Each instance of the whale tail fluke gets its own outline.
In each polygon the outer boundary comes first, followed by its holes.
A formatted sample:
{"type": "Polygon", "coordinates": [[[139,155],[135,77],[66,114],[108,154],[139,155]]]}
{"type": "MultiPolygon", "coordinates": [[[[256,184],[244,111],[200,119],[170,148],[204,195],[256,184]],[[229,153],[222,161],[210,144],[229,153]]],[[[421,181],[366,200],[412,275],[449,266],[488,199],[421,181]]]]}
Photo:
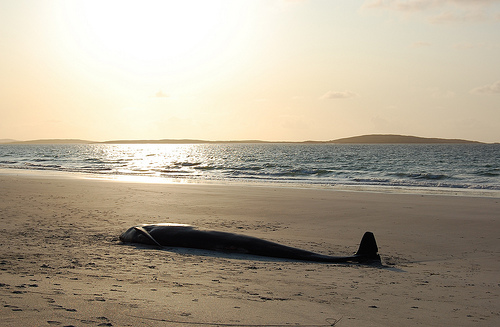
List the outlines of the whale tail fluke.
{"type": "Polygon", "coordinates": [[[356,251],[355,257],[361,262],[382,262],[378,253],[378,248],[373,232],[366,232],[363,236],[359,247],[357,253],[356,251]]]}

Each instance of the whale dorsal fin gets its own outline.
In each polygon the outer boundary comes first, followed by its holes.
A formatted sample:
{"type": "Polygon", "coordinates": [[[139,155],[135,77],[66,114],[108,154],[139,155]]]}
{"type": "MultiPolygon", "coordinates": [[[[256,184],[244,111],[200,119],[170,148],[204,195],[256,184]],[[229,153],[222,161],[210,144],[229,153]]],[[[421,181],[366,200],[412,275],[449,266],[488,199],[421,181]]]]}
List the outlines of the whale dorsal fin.
{"type": "Polygon", "coordinates": [[[358,256],[362,257],[366,257],[367,259],[380,260],[380,258],[378,254],[378,247],[373,233],[371,232],[366,232],[363,236],[359,247],[358,250],[355,255],[358,256]]]}

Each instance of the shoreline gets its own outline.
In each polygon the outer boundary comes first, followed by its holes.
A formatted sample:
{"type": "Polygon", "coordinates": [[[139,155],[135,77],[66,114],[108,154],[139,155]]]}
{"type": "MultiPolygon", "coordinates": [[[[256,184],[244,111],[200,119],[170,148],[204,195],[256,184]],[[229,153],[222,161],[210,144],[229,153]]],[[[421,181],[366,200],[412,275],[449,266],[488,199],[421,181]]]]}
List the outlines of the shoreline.
{"type": "Polygon", "coordinates": [[[439,187],[421,187],[399,186],[371,185],[333,185],[292,182],[268,182],[244,180],[245,181],[221,180],[200,179],[190,178],[169,178],[165,177],[110,174],[104,174],[47,170],[6,168],[0,168],[0,176],[4,175],[8,176],[12,175],[39,178],[83,179],[111,181],[116,182],[134,183],[155,184],[180,184],[211,185],[261,187],[269,187],[299,189],[310,189],[334,191],[347,192],[363,192],[374,193],[397,194],[429,195],[444,196],[479,197],[496,198],[500,198],[500,191],[496,190],[480,189],[474,189],[439,187]]]}
{"type": "Polygon", "coordinates": [[[458,325],[463,326],[497,326],[500,322],[500,312],[497,304],[500,296],[499,267],[500,200],[492,198],[357,192],[333,192],[316,189],[307,189],[196,184],[147,184],[88,179],[43,178],[0,175],[0,227],[3,236],[0,242],[0,313],[6,326],[47,325],[66,325],[161,326],[176,321],[184,324],[271,325],[310,325],[325,326],[341,319],[340,326],[458,325]],[[337,264],[323,264],[229,255],[197,250],[126,245],[119,243],[118,235],[131,226],[155,222],[173,222],[190,224],[203,228],[245,234],[320,253],[335,255],[353,254],[364,231],[372,231],[375,235],[384,267],[337,264]]]}

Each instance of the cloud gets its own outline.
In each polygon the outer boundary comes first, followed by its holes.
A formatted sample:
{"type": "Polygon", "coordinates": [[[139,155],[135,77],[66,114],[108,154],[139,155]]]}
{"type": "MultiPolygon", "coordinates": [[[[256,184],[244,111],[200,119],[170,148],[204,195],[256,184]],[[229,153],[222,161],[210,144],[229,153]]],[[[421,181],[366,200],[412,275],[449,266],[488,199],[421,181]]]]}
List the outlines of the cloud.
{"type": "Polygon", "coordinates": [[[454,48],[462,50],[469,49],[486,47],[487,46],[483,43],[476,43],[467,42],[463,43],[458,43],[454,45],[454,48]]]}
{"type": "Polygon", "coordinates": [[[433,98],[443,99],[447,99],[454,98],[456,94],[453,91],[449,90],[442,90],[438,88],[431,88],[430,91],[433,98]]]}
{"type": "Polygon", "coordinates": [[[297,130],[303,130],[309,128],[309,125],[304,117],[300,116],[290,115],[280,115],[279,118],[281,123],[281,127],[286,129],[297,130]]]}
{"type": "Polygon", "coordinates": [[[480,86],[475,88],[470,91],[470,93],[475,94],[480,94],[478,95],[485,94],[500,94],[500,80],[497,81],[491,84],[487,85],[480,86]]]}
{"type": "Polygon", "coordinates": [[[478,8],[500,3],[500,0],[367,0],[362,6],[363,9],[388,9],[398,11],[415,12],[448,6],[459,7],[478,8]]]}
{"type": "Polygon", "coordinates": [[[435,24],[464,23],[470,23],[487,21],[491,20],[498,21],[499,13],[493,14],[486,8],[493,5],[500,4],[500,0],[367,0],[361,7],[365,10],[388,10],[401,13],[410,14],[422,13],[430,23],[435,24]]]}
{"type": "Polygon", "coordinates": [[[490,42],[492,43],[480,42],[475,42],[477,43],[471,42],[465,42],[461,43],[458,43],[452,46],[456,49],[462,50],[477,49],[499,49],[500,47],[500,43],[496,43],[490,42]]]}
{"type": "Polygon", "coordinates": [[[358,96],[356,93],[349,91],[329,91],[319,98],[321,99],[341,99],[352,98],[358,96]]]}
{"type": "Polygon", "coordinates": [[[153,97],[160,98],[170,97],[169,96],[169,95],[160,90],[158,92],[157,91],[153,97]]]}
{"type": "Polygon", "coordinates": [[[431,43],[427,42],[419,41],[418,42],[414,42],[412,45],[412,47],[418,48],[421,47],[426,47],[431,46],[431,43]]]}
{"type": "Polygon", "coordinates": [[[369,1],[366,1],[361,8],[366,9],[388,9],[400,11],[419,11],[431,8],[437,5],[437,1],[429,0],[412,0],[408,1],[396,0],[373,0],[369,1]]]}
{"type": "Polygon", "coordinates": [[[477,12],[459,12],[458,13],[452,12],[446,12],[433,16],[429,18],[429,22],[433,24],[439,24],[462,23],[472,23],[486,21],[489,19],[485,13],[481,12],[477,12]]]}

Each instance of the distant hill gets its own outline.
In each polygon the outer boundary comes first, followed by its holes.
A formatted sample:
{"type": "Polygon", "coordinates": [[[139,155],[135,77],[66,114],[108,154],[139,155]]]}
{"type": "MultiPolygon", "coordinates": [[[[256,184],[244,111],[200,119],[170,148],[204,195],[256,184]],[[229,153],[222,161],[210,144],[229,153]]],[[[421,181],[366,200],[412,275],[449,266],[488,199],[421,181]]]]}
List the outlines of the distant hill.
{"type": "Polygon", "coordinates": [[[250,143],[276,143],[307,144],[324,144],[328,143],[341,144],[414,144],[418,143],[425,144],[449,144],[453,143],[462,144],[468,144],[470,143],[481,144],[481,142],[458,139],[427,138],[421,137],[400,135],[382,134],[372,134],[326,141],[305,141],[301,142],[279,141],[246,140],[230,141],[212,141],[192,139],[173,139],[151,140],[120,140],[101,142],[99,143],[112,144],[227,144],[250,143]]]}
{"type": "Polygon", "coordinates": [[[16,140],[12,139],[0,139],[0,144],[11,143],[16,142],[16,140]]]}
{"type": "Polygon", "coordinates": [[[344,144],[481,144],[481,142],[458,139],[427,138],[423,137],[410,136],[402,135],[380,134],[373,134],[369,135],[365,135],[345,138],[329,141],[329,143],[344,144]]]}
{"type": "Polygon", "coordinates": [[[9,142],[9,144],[86,144],[97,143],[95,142],[86,140],[74,139],[38,139],[40,140],[20,141],[9,142]]]}
{"type": "Polygon", "coordinates": [[[246,140],[226,141],[213,141],[194,139],[171,139],[149,140],[116,140],[101,142],[96,142],[87,140],[75,139],[45,139],[26,141],[17,141],[6,139],[0,140],[0,143],[7,144],[245,144],[268,144],[272,143],[285,144],[482,144],[482,142],[473,141],[458,139],[429,138],[403,135],[381,134],[372,134],[325,141],[305,141],[301,142],[279,141],[246,140]]]}
{"type": "Polygon", "coordinates": [[[227,141],[215,141],[192,139],[162,139],[160,140],[115,140],[111,141],[99,142],[105,144],[216,144],[239,143],[283,143],[281,142],[273,142],[257,140],[249,140],[227,141]]]}

